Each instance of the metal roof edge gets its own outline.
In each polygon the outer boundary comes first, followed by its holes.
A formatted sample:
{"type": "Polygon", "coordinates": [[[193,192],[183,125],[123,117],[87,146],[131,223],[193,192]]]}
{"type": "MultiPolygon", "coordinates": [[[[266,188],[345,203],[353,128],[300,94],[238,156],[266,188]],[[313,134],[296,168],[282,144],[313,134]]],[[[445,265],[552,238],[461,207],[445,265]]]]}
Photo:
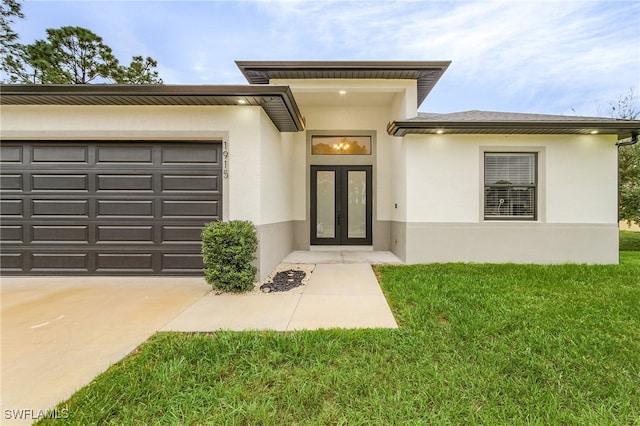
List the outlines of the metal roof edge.
{"type": "MultiPolygon", "coordinates": [[[[416,81],[418,88],[417,99],[418,105],[421,105],[427,96],[435,86],[450,65],[452,61],[413,61],[347,60],[325,61],[251,61],[235,60],[236,65],[250,84],[268,84],[272,77],[272,73],[286,73],[297,74],[292,79],[313,77],[300,77],[300,73],[307,73],[315,78],[335,78],[326,76],[326,74],[336,73],[345,74],[353,73],[353,77],[341,77],[353,79],[366,79],[375,77],[363,77],[361,73],[398,72],[409,72],[415,74],[410,78],[416,81]],[[315,73],[323,73],[323,77],[317,77],[315,73]]],[[[393,76],[386,79],[407,79],[406,75],[401,78],[393,76]]]]}
{"type": "MultiPolygon", "coordinates": [[[[78,105],[182,105],[175,102],[175,98],[196,98],[219,97],[232,99],[246,97],[262,98],[260,104],[255,106],[261,106],[278,129],[282,131],[291,131],[282,128],[294,128],[298,131],[304,130],[305,124],[290,87],[285,85],[106,85],[31,85],[1,84],[0,89],[0,105],[57,105],[72,104],[75,96],[78,105]],[[288,112],[288,118],[292,123],[281,123],[269,104],[276,97],[281,99],[288,112]],[[29,102],[12,102],[11,99],[29,97],[29,102]],[[113,102],[115,98],[127,98],[129,103],[113,102]],[[68,102],[57,102],[50,97],[70,99],[68,102]],[[100,102],[90,103],[99,97],[106,97],[100,102]],[[86,102],[78,102],[81,98],[87,98],[86,102]],[[151,102],[148,99],[161,100],[151,102]]],[[[230,100],[228,105],[235,105],[230,100]]]]}
{"type": "Polygon", "coordinates": [[[408,134],[443,133],[455,134],[466,133],[471,134],[475,133],[482,134],[490,133],[491,131],[518,130],[522,133],[528,131],[536,131],[536,133],[563,134],[570,130],[576,131],[581,130],[589,132],[594,131],[600,134],[616,134],[620,140],[640,133],[640,121],[617,120],[613,119],[611,121],[595,120],[581,120],[569,121],[565,120],[551,121],[473,121],[439,121],[431,120],[427,122],[421,121],[399,120],[390,122],[387,126],[388,135],[401,137],[408,134]]]}
{"type": "Polygon", "coordinates": [[[301,69],[408,69],[415,69],[448,68],[452,61],[448,60],[429,61],[421,60],[338,60],[280,61],[276,60],[270,61],[235,60],[236,65],[241,71],[250,68],[258,68],[268,70],[301,69]]]}
{"type": "MultiPolygon", "coordinates": [[[[199,95],[208,96],[217,95],[222,96],[245,95],[269,95],[285,92],[287,86],[281,85],[176,85],[108,84],[0,84],[0,91],[1,96],[22,95],[44,95],[48,94],[65,95],[98,95],[121,96],[151,95],[160,96],[199,95]]],[[[1,97],[0,103],[3,103],[1,97]]]]}

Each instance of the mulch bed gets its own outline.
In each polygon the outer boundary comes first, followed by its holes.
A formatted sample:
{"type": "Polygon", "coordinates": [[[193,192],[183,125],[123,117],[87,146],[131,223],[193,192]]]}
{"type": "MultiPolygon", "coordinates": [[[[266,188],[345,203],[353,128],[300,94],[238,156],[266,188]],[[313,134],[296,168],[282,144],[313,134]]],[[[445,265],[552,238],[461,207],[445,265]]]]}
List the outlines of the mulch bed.
{"type": "Polygon", "coordinates": [[[278,272],[274,277],[271,282],[268,282],[260,286],[261,290],[266,293],[273,292],[285,292],[302,285],[302,281],[306,275],[305,271],[293,270],[285,270],[287,271],[278,272]]]}

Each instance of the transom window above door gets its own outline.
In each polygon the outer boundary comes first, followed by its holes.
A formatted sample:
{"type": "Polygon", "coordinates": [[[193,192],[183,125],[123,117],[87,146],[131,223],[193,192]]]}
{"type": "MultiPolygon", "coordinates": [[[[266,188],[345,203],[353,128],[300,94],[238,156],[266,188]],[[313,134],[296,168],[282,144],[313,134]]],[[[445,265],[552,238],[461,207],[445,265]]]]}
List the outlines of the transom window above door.
{"type": "Polygon", "coordinates": [[[372,136],[340,136],[314,135],[312,138],[312,142],[311,151],[312,155],[371,155],[372,136]]]}

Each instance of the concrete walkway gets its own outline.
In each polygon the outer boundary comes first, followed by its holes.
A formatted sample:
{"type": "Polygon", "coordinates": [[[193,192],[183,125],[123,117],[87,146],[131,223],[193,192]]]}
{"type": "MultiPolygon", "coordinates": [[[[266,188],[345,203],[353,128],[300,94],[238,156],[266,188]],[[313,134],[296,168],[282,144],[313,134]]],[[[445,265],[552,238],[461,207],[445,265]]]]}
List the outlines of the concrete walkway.
{"type": "Polygon", "coordinates": [[[346,249],[342,247],[322,249],[318,249],[309,251],[295,251],[289,254],[283,261],[283,263],[332,264],[340,264],[344,263],[348,264],[355,263],[380,264],[402,264],[402,261],[392,253],[388,251],[383,251],[361,250],[357,249],[358,245],[350,249],[346,249]]]}
{"type": "Polygon", "coordinates": [[[397,324],[376,279],[370,264],[362,263],[346,264],[329,263],[317,264],[306,286],[298,293],[257,293],[234,295],[209,293],[164,327],[163,331],[267,330],[288,331],[305,329],[336,328],[397,328],[397,324]]]}

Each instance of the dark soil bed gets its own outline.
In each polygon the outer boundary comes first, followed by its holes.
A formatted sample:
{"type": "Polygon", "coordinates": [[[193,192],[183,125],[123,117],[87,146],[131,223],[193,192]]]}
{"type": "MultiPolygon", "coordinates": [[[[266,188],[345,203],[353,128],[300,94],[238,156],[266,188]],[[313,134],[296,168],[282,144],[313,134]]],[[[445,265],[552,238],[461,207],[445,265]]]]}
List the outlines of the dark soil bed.
{"type": "Polygon", "coordinates": [[[285,271],[279,272],[274,276],[273,280],[262,285],[260,288],[263,292],[285,292],[302,285],[302,281],[306,275],[305,271],[293,270],[287,270],[285,271]]]}

